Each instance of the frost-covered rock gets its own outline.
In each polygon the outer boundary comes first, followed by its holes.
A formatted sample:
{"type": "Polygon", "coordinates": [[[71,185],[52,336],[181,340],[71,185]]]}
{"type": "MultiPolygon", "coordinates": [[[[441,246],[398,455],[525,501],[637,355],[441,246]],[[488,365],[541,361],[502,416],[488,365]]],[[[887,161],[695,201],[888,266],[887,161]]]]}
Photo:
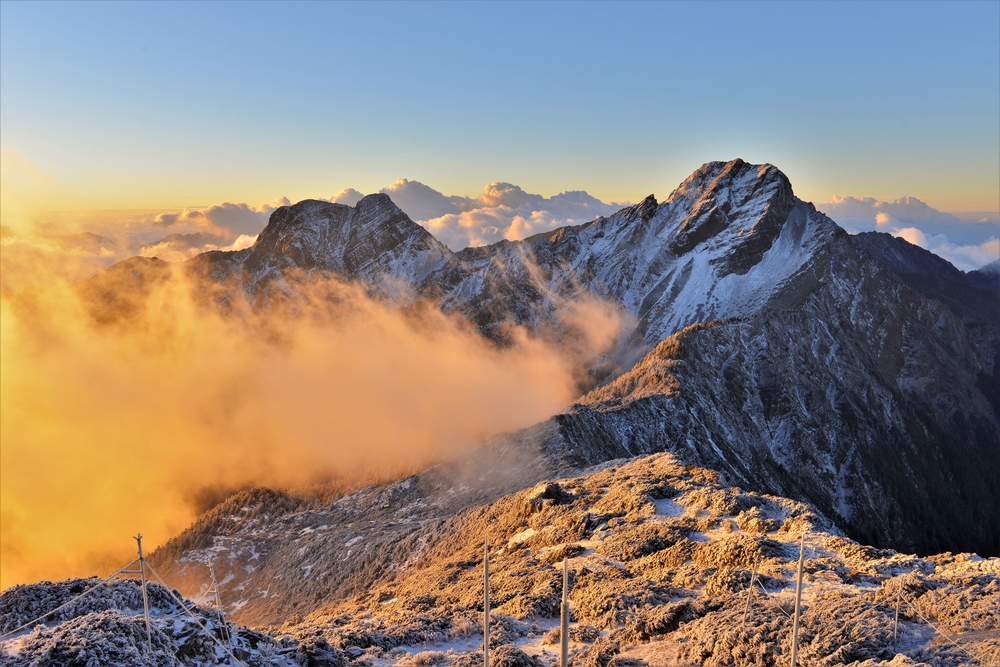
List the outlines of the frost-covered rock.
{"type": "Polygon", "coordinates": [[[223,622],[217,613],[180,598],[184,606],[179,605],[164,587],[150,582],[147,590],[151,620],[149,637],[146,629],[139,581],[91,578],[15,586],[0,594],[0,626],[6,634],[41,616],[43,621],[13,634],[0,643],[0,665],[12,667],[202,667],[231,664],[228,649],[248,667],[289,667],[308,664],[341,667],[344,660],[337,661],[337,652],[322,640],[279,643],[267,635],[223,622]],[[43,614],[72,601],[66,607],[52,614],[43,614]]]}

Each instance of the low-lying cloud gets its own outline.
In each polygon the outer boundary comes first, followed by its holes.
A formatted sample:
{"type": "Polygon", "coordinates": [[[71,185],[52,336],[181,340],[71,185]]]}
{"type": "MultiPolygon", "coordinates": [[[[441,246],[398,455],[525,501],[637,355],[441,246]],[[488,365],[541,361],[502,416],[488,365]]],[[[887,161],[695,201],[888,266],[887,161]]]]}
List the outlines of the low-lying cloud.
{"type": "Polygon", "coordinates": [[[566,327],[578,330],[569,346],[552,345],[513,331],[510,349],[498,349],[461,318],[445,315],[432,303],[396,304],[369,299],[361,288],[326,279],[299,286],[305,295],[291,318],[273,318],[255,328],[248,317],[225,317],[200,305],[182,273],[175,267],[171,278],[155,286],[129,326],[97,325],[77,290],[63,285],[2,298],[2,368],[0,394],[0,482],[0,585],[106,572],[130,559],[132,535],[141,530],[151,548],[188,526],[200,508],[191,502],[212,490],[259,485],[294,487],[383,467],[396,471],[463,452],[495,433],[530,425],[560,410],[577,396],[579,359],[595,359],[621,330],[614,310],[590,302],[565,312],[566,327]]]}
{"type": "Polygon", "coordinates": [[[995,212],[961,216],[936,210],[921,200],[907,196],[892,202],[879,201],[873,198],[835,197],[831,201],[817,204],[817,208],[825,213],[850,232],[878,231],[890,233],[941,256],[963,271],[975,270],[1000,258],[1000,219],[995,212]]]}
{"type": "Polygon", "coordinates": [[[218,237],[230,243],[241,235],[256,236],[266,225],[270,215],[277,207],[290,205],[290,201],[284,196],[269,204],[265,204],[255,208],[245,203],[226,202],[203,209],[186,209],[179,213],[164,213],[157,215],[153,222],[154,226],[169,229],[175,233],[180,229],[186,229],[218,237]]]}
{"type": "Polygon", "coordinates": [[[196,232],[189,234],[172,234],[167,236],[151,245],[144,246],[139,250],[138,255],[146,257],[153,257],[173,262],[184,261],[204,252],[219,250],[226,251],[241,250],[252,246],[256,239],[258,234],[244,234],[237,237],[231,242],[225,237],[209,233],[196,232]]]}
{"type": "Polygon", "coordinates": [[[9,294],[43,281],[47,284],[81,282],[114,263],[133,256],[155,257],[172,262],[184,261],[204,252],[239,250],[250,247],[276,207],[291,203],[282,196],[273,202],[254,207],[247,204],[227,202],[205,208],[160,212],[132,212],[110,211],[73,214],[40,214],[36,216],[19,216],[16,226],[4,223],[0,242],[0,291],[9,294]]]}

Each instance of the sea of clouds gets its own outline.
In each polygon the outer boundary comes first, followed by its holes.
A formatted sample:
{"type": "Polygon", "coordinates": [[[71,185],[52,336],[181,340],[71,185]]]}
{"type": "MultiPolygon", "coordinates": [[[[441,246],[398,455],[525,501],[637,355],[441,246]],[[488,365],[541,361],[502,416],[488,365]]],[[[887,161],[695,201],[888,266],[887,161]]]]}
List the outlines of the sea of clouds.
{"type": "MultiPolygon", "coordinates": [[[[25,287],[16,283],[18,277],[43,275],[71,282],[81,281],[115,262],[136,255],[180,262],[206,251],[250,248],[276,208],[291,203],[283,197],[262,205],[226,202],[203,208],[137,212],[92,212],[71,220],[35,220],[33,228],[3,226],[2,291],[6,293],[25,287]],[[48,267],[48,271],[20,270],[41,265],[48,267]]],[[[604,202],[584,191],[568,191],[547,197],[506,182],[489,183],[477,197],[447,195],[415,180],[401,179],[379,191],[389,195],[400,208],[453,250],[517,239],[613,214],[630,202],[604,202]]],[[[966,272],[1000,259],[1000,215],[996,213],[955,214],[939,211],[913,196],[889,202],[867,197],[837,196],[816,206],[850,232],[879,231],[890,233],[943,257],[966,272]]],[[[324,200],[353,206],[365,195],[348,187],[324,200]]]]}
{"type": "MultiPolygon", "coordinates": [[[[488,245],[503,240],[518,240],[562,226],[587,222],[613,213],[630,204],[626,202],[605,203],[584,191],[568,191],[549,197],[526,192],[519,186],[504,182],[489,183],[478,197],[448,196],[418,181],[401,179],[379,191],[387,195],[415,221],[421,224],[451,249],[458,250],[472,246],[488,245]]],[[[354,205],[364,195],[353,188],[347,188],[331,198],[332,202],[354,205]]]]}
{"type": "Polygon", "coordinates": [[[831,201],[816,204],[818,208],[851,233],[870,231],[886,232],[930,251],[947,260],[962,271],[971,271],[1000,259],[1000,216],[996,213],[953,214],[937,210],[915,197],[906,196],[891,202],[881,201],[868,197],[834,196],[831,201]]]}

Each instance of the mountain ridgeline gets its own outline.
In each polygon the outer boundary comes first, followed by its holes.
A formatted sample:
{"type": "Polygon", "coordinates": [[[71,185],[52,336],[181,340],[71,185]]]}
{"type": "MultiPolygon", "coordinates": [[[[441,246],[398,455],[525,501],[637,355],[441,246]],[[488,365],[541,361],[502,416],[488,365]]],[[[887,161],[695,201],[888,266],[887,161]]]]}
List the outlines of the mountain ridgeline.
{"type": "MultiPolygon", "coordinates": [[[[512,324],[558,342],[563,309],[580,299],[601,298],[626,315],[627,328],[608,357],[616,362],[593,372],[598,385],[561,414],[520,433],[497,436],[482,446],[510,463],[511,477],[493,488],[457,495],[441,506],[439,519],[544,479],[611,460],[668,451],[684,462],[718,470],[726,484],[809,502],[841,531],[862,542],[923,554],[966,551],[1000,555],[1000,292],[989,272],[964,274],[934,255],[886,234],[849,235],[812,205],[795,197],[788,179],[776,167],[735,161],[705,163],[661,203],[652,196],[611,216],[528,238],[452,252],[381,194],[367,196],[353,207],[312,200],[277,209],[252,248],[237,252],[210,252],[190,260],[185,268],[200,281],[206,299],[225,310],[239,306],[264,315],[296,302],[309,278],[326,275],[362,284],[386,299],[402,286],[413,296],[434,300],[444,312],[463,314],[485,336],[505,346],[512,324]]],[[[211,531],[197,525],[158,553],[161,560],[187,558],[216,539],[211,531]]],[[[419,475],[407,493],[441,498],[448,487],[441,468],[419,475]]],[[[93,278],[83,288],[112,302],[100,286],[117,274],[154,265],[134,257],[93,278]]],[[[266,569],[267,553],[294,552],[290,541],[273,531],[252,549],[266,569]]],[[[386,554],[384,567],[405,559],[417,540],[398,540],[386,554]]],[[[222,540],[236,553],[237,534],[222,540]]]]}

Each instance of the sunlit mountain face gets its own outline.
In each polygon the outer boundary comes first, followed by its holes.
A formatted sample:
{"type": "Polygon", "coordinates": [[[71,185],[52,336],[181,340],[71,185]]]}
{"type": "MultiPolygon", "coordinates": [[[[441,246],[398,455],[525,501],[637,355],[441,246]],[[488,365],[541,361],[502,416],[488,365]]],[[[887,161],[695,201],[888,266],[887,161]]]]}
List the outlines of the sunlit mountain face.
{"type": "Polygon", "coordinates": [[[1000,659],[1000,3],[100,3],[0,2],[0,667],[279,667],[777,667],[965,667],[1000,659]]]}
{"type": "MultiPolygon", "coordinates": [[[[4,297],[4,583],[14,583],[108,570],[128,555],[127,526],[142,523],[150,545],[161,544],[225,497],[253,486],[286,489],[296,503],[326,502],[361,486],[396,479],[438,462],[482,457],[502,482],[467,502],[486,500],[555,473],[662,450],[713,469],[745,488],[810,502],[837,528],[866,543],[921,553],[957,551],[997,552],[991,480],[995,480],[998,293],[989,270],[965,273],[931,253],[888,234],[847,235],[835,222],[795,196],[787,177],[772,165],[706,163],[660,203],[654,196],[606,216],[519,240],[453,251],[397,207],[389,193],[365,196],[350,206],[316,199],[276,207],[250,247],[210,251],[178,263],[136,256],[72,286],[23,288],[4,297]]],[[[174,545],[164,570],[185,578],[185,551],[174,545]]],[[[266,546],[231,545],[231,556],[284,548],[282,533],[266,546]]],[[[214,544],[211,530],[197,548],[214,544]]]]}

